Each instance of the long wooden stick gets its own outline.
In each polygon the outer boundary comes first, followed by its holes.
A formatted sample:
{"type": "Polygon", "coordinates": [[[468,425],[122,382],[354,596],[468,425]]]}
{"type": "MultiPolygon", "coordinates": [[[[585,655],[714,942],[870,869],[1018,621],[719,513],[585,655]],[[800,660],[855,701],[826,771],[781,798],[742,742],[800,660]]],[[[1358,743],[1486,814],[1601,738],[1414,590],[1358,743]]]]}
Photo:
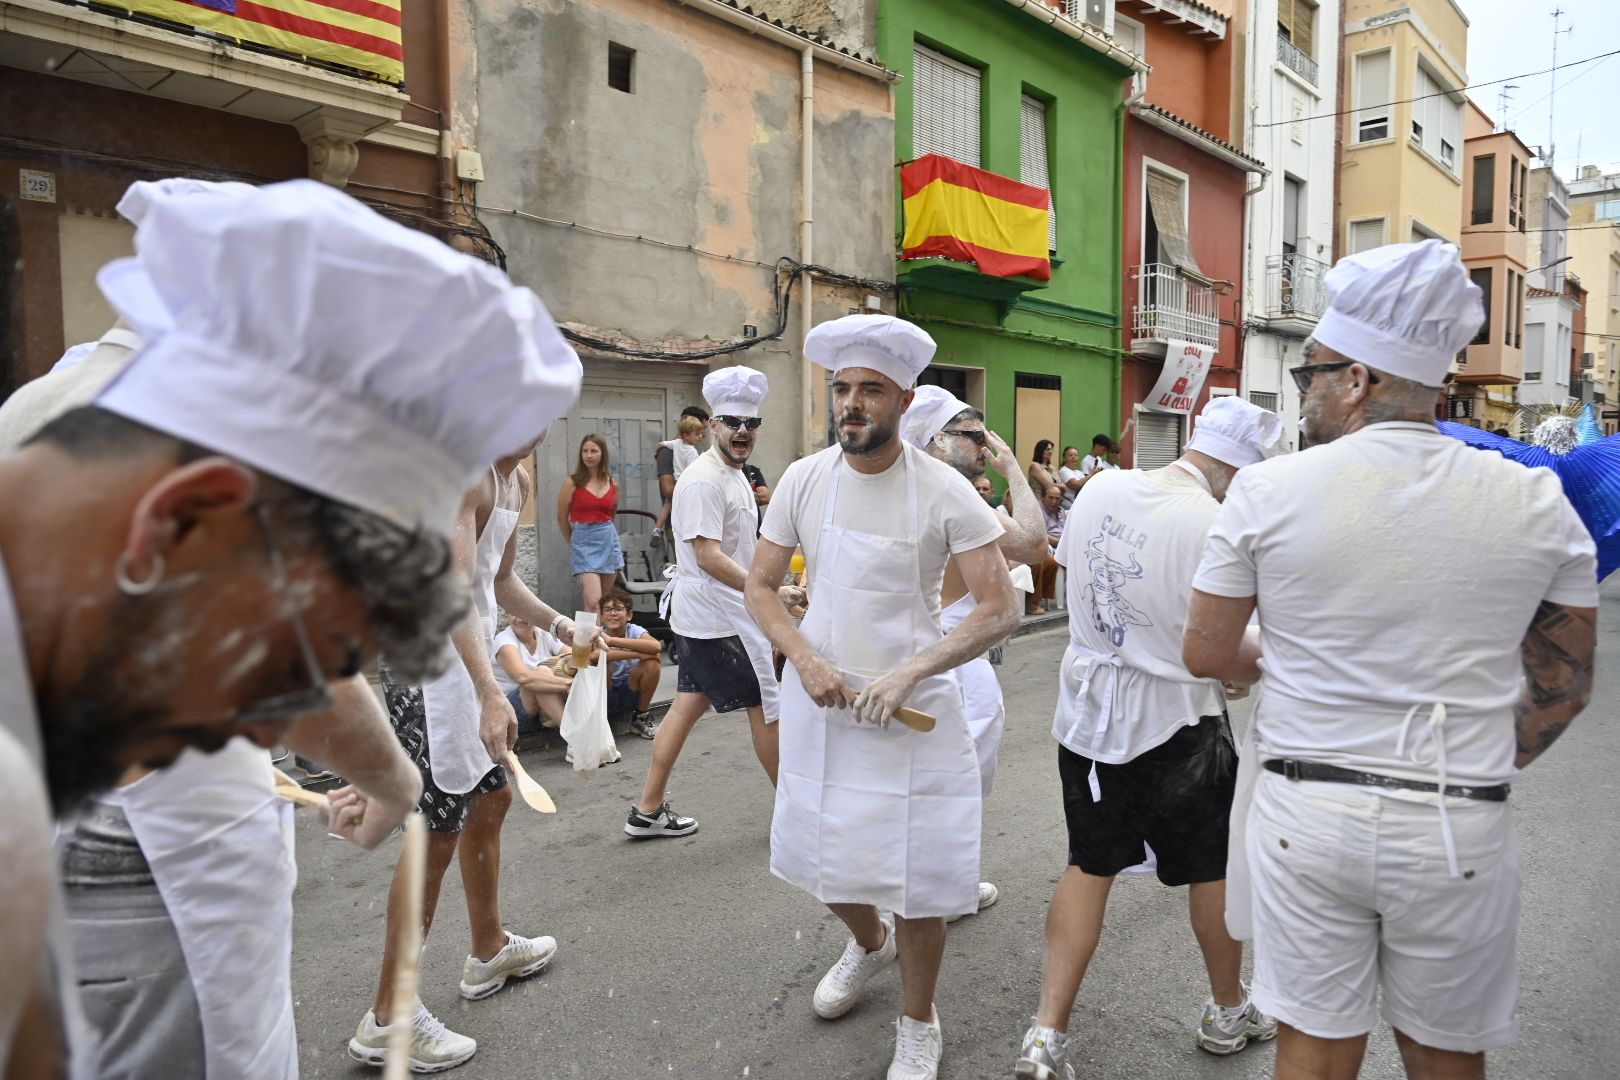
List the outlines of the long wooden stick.
{"type": "Polygon", "coordinates": [[[896,710],[893,718],[908,727],[920,732],[928,732],[933,730],[936,724],[936,717],[908,707],[901,707],[896,710]]]}
{"type": "Polygon", "coordinates": [[[410,1056],[422,937],[422,906],[427,838],[425,820],[420,812],[413,812],[407,820],[399,868],[405,892],[402,913],[396,929],[396,965],[390,1005],[390,1027],[387,1060],[383,1080],[405,1080],[409,1074],[410,1056]]]}
{"type": "Polygon", "coordinates": [[[292,803],[313,808],[328,807],[329,801],[326,794],[305,789],[283,771],[273,767],[276,794],[292,803]]]}

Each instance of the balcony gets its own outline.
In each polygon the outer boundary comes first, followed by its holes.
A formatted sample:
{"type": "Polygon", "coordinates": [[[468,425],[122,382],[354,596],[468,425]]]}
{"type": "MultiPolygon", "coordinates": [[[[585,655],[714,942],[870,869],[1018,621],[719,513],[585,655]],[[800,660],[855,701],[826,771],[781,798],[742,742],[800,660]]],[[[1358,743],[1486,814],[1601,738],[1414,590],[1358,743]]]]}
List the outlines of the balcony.
{"type": "Polygon", "coordinates": [[[1214,348],[1219,344],[1219,325],[1216,293],[1213,287],[1199,283],[1185,276],[1180,268],[1172,264],[1153,263],[1132,267],[1131,278],[1137,283],[1137,298],[1133,313],[1132,351],[1144,355],[1163,357],[1170,339],[1181,340],[1214,348]]]}
{"type": "Polygon", "coordinates": [[[1306,335],[1327,309],[1328,297],[1322,280],[1329,268],[1328,264],[1295,253],[1268,257],[1266,264],[1265,313],[1273,329],[1286,333],[1291,332],[1306,335]]]}
{"type": "Polygon", "coordinates": [[[1313,86],[1318,85],[1318,63],[1304,52],[1285,39],[1278,37],[1277,60],[1313,86]]]}

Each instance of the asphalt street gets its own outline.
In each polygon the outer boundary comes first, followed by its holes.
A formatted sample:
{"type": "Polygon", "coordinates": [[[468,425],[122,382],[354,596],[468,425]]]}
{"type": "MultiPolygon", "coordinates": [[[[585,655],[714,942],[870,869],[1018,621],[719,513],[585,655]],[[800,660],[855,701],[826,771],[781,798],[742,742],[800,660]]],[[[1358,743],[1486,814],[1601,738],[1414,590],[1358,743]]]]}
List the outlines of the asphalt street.
{"type": "MultiPolygon", "coordinates": [[[[545,818],[516,803],[505,828],[504,914],[512,930],[556,936],[561,949],[550,971],[477,1004],[461,1001],[456,988],[467,946],[467,922],[460,882],[452,868],[424,958],[421,996],[452,1028],[479,1040],[478,1055],[452,1075],[470,1078],[881,1078],[891,1055],[901,989],[897,969],[876,977],[853,1012],[830,1024],[811,1013],[810,992],[846,941],[842,927],[810,897],[773,878],[768,871],[769,786],[752,755],[744,719],[740,715],[702,720],[675,771],[671,801],[703,824],[692,838],[634,842],[621,832],[627,807],[640,788],[651,743],[627,737],[623,763],[582,778],[563,765],[560,749],[525,753],[525,763],[561,808],[545,818]]],[[[1620,586],[1604,589],[1595,702],[1558,745],[1516,783],[1513,798],[1523,853],[1521,1043],[1491,1057],[1491,1076],[1543,1080],[1597,1080],[1620,1073],[1620,832],[1614,813],[1620,745],[1620,586]]],[[[1039,989],[1043,919],[1051,889],[1066,859],[1051,721],[1064,632],[1051,630],[1013,641],[1000,671],[1010,713],[996,790],[987,804],[983,873],[1003,890],[1000,904],[952,926],[938,999],[945,1041],[943,1079],[1007,1078],[1039,989]]],[[[1139,878],[1116,885],[1102,942],[1073,1016],[1074,1061],[1080,1078],[1192,1077],[1243,1080],[1270,1076],[1273,1050],[1255,1046],[1233,1059],[1212,1059],[1194,1046],[1194,1030],[1208,989],[1185,913],[1185,893],[1139,878]]],[[[314,1080],[371,1074],[346,1056],[345,1045],[372,998],[384,929],[384,898],[398,843],[368,854],[329,838],[301,813],[293,979],[304,1076],[314,1080]]],[[[1361,1076],[1380,1080],[1404,1075],[1386,1028],[1374,1035],[1361,1076]]]]}

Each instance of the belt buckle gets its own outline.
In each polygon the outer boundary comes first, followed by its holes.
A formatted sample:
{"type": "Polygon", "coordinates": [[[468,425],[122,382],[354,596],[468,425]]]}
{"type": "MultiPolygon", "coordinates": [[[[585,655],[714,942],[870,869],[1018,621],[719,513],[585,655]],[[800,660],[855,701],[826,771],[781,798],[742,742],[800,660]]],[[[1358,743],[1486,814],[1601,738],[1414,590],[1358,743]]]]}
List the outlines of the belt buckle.
{"type": "Polygon", "coordinates": [[[1287,779],[1291,781],[1298,781],[1302,779],[1302,774],[1301,763],[1295,759],[1283,759],[1282,764],[1282,775],[1287,779]]]}

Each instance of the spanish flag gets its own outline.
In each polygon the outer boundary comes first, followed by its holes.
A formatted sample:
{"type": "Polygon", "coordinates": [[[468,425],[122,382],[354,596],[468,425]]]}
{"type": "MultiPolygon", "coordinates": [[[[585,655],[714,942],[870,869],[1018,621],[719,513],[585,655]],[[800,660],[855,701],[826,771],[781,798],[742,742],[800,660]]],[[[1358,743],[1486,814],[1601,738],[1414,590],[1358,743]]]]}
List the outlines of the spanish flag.
{"type": "Polygon", "coordinates": [[[404,83],[400,0],[105,0],[105,4],[269,49],[296,59],[311,59],[339,65],[374,76],[384,82],[397,85],[404,83]]]}
{"type": "Polygon", "coordinates": [[[960,163],[941,154],[928,154],[903,166],[900,173],[905,224],[903,259],[942,258],[975,264],[982,273],[996,277],[1023,276],[1049,281],[1049,191],[960,163]]]}

